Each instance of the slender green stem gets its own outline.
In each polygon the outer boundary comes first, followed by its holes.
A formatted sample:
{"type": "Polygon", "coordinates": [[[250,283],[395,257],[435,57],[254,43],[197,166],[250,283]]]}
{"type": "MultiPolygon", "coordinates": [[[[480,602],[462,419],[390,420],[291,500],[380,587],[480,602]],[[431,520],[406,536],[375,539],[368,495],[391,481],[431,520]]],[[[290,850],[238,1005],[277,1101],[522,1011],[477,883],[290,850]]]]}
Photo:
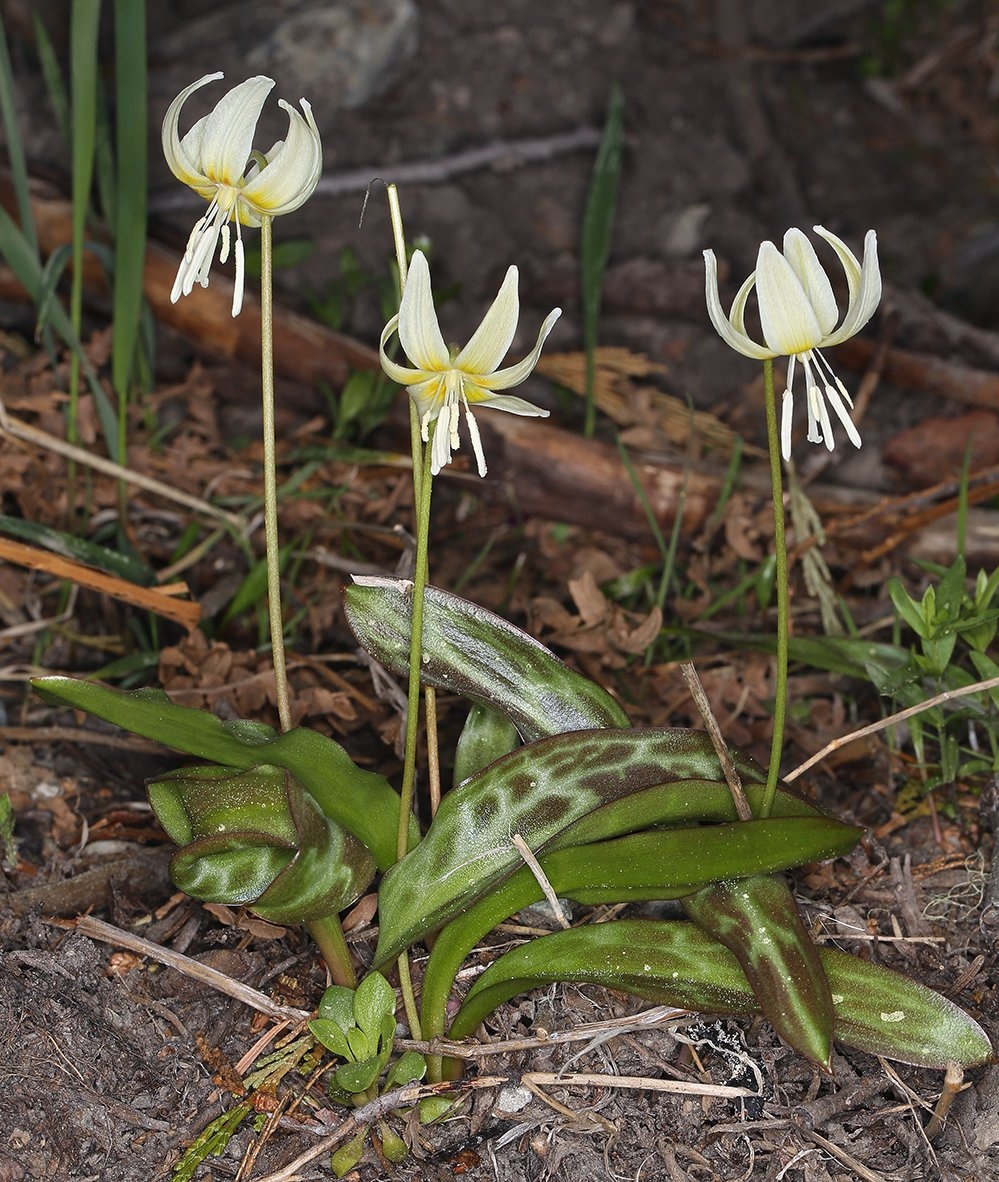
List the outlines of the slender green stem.
{"type": "Polygon", "coordinates": [[[399,824],[397,835],[397,856],[401,859],[408,851],[410,818],[415,782],[418,729],[424,595],[428,574],[428,543],[432,485],[431,465],[431,447],[427,445],[423,463],[420,501],[417,508],[416,535],[416,564],[415,568],[412,613],[412,625],[404,765],[399,824]]]}
{"type": "Polygon", "coordinates": [[[404,953],[397,958],[397,964],[400,980],[400,990],[412,1038],[416,1040],[422,1040],[422,1027],[413,989],[408,954],[404,953]]]}
{"type": "Polygon", "coordinates": [[[772,360],[764,360],[765,407],[772,486],[775,546],[775,567],[777,598],[777,628],[776,677],[773,732],[767,781],[759,812],[759,818],[769,817],[779,777],[784,734],[787,697],[789,619],[788,571],[782,484],[781,453],[777,414],[772,360]]]}
{"type": "Polygon", "coordinates": [[[353,989],[357,986],[356,977],[350,955],[338,916],[332,915],[316,920],[310,921],[306,925],[313,939],[319,948],[335,984],[353,989]]]}
{"type": "Polygon", "coordinates": [[[281,732],[291,730],[291,715],[285,656],[281,594],[281,565],[278,535],[275,412],[273,350],[272,217],[264,216],[261,221],[261,327],[264,494],[264,517],[269,619],[278,711],[281,732]]]}
{"type": "MultiPolygon", "coordinates": [[[[411,814],[416,772],[424,595],[428,574],[428,546],[432,483],[430,445],[423,449],[421,428],[415,403],[410,399],[411,446],[417,545],[415,565],[404,765],[397,836],[397,856],[400,860],[408,852],[411,814]]],[[[396,185],[389,184],[387,191],[399,276],[400,300],[406,283],[408,264],[402,218],[396,185]]],[[[421,1023],[412,984],[408,954],[402,953],[398,959],[401,995],[413,1037],[420,1039],[421,1023]]]]}

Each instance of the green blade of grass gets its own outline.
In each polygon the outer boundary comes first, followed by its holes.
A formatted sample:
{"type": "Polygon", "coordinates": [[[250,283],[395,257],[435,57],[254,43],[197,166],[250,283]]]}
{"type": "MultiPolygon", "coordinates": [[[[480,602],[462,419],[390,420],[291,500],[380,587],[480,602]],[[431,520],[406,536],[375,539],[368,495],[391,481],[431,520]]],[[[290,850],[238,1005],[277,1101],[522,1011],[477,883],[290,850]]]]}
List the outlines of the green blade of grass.
{"type": "MultiPolygon", "coordinates": [[[[70,74],[71,104],[72,219],[72,242],[73,264],[70,304],[70,321],[75,334],[79,339],[82,322],[83,284],[83,261],[86,221],[92,184],[96,131],[98,50],[98,33],[100,14],[100,0],[74,0],[71,9],[70,74]]],[[[67,438],[72,443],[78,442],[78,408],[80,363],[79,354],[74,351],[70,359],[70,380],[67,428],[67,438]]]]}
{"type": "Polygon", "coordinates": [[[145,5],[131,0],[115,0],[116,151],[115,218],[114,222],[115,262],[113,298],[113,323],[112,384],[118,399],[118,451],[123,458],[126,453],[127,400],[131,381],[134,375],[142,312],[142,288],[146,241],[147,165],[147,113],[146,18],[145,5]]]}
{"type": "MultiPolygon", "coordinates": [[[[16,117],[13,76],[3,21],[0,17],[0,107],[8,154],[8,160],[24,238],[29,251],[37,262],[38,256],[38,245],[31,204],[25,155],[16,117]]],[[[0,236],[0,251],[7,257],[6,234],[0,236]]]]}
{"type": "Polygon", "coordinates": [[[586,357],[586,388],[585,435],[590,438],[594,433],[596,409],[594,399],[595,359],[603,277],[610,249],[620,177],[624,141],[623,118],[623,97],[616,83],[612,88],[604,130],[594,167],[594,172],[583,220],[581,247],[581,293],[583,320],[583,338],[586,357]]]}
{"type": "Polygon", "coordinates": [[[54,115],[65,145],[70,144],[70,107],[64,79],[56,52],[44,24],[36,11],[32,12],[32,21],[37,57],[54,115]]]}

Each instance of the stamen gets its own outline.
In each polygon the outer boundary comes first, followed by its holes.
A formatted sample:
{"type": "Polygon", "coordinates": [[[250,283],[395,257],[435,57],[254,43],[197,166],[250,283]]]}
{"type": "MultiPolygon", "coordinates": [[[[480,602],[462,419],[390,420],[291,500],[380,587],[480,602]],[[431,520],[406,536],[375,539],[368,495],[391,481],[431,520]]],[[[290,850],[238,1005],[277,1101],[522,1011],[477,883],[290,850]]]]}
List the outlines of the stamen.
{"type": "Polygon", "coordinates": [[[467,400],[463,393],[462,398],[465,408],[466,419],[474,453],[476,457],[479,477],[484,477],[487,472],[487,468],[479,430],[476,420],[467,400]]]}
{"type": "Polygon", "coordinates": [[[245,276],[245,266],[244,249],[241,236],[240,224],[237,218],[235,223],[236,227],[235,256],[235,273],[232,310],[232,316],[236,317],[241,310],[243,300],[245,276]]]}

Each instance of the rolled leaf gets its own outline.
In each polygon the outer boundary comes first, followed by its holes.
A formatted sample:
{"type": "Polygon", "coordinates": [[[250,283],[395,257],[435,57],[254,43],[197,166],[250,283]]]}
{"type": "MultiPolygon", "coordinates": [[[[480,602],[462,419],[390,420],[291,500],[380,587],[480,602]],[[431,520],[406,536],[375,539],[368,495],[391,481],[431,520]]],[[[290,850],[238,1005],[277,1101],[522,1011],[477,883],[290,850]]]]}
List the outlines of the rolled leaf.
{"type": "Polygon", "coordinates": [[[358,899],[374,877],[375,865],[365,847],[327,817],[286,770],[265,765],[237,773],[213,766],[186,769],[151,782],[148,787],[151,805],[169,835],[183,845],[170,861],[170,874],[177,887],[196,898],[233,905],[247,905],[260,916],[278,923],[311,922],[337,913],[358,899]]]}
{"type": "MultiPolygon", "coordinates": [[[[863,831],[824,817],[761,820],[653,831],[584,846],[573,846],[540,855],[540,865],[557,895],[594,905],[653,899],[679,899],[719,879],[778,870],[849,852],[863,831]]],[[[455,977],[466,955],[494,928],[512,914],[544,898],[532,871],[526,865],[448,924],[438,933],[424,974],[422,992],[424,1037],[443,1035],[445,1005],[455,977]]]]}
{"type": "MultiPolygon", "coordinates": [[[[382,964],[471,904],[519,867],[522,859],[511,839],[517,833],[535,853],[551,845],[554,849],[570,827],[598,809],[656,785],[683,780],[720,780],[721,772],[713,749],[705,733],[681,729],[607,729],[571,732],[527,745],[494,763],[446,795],[424,840],[384,876],[379,893],[381,928],[374,963],[382,964]]],[[[697,791],[690,792],[688,808],[697,810],[697,791]]],[[[627,817],[617,817],[618,824],[627,827],[627,817]]]]}
{"type": "Polygon", "coordinates": [[[502,713],[482,704],[477,703],[472,705],[458,741],[455,756],[453,781],[456,786],[481,771],[491,763],[512,751],[520,744],[520,737],[514,724],[502,713]]]}
{"type": "MultiPolygon", "coordinates": [[[[596,983],[658,1003],[723,1015],[759,1013],[759,1005],[735,956],[691,923],[621,920],[539,937],[497,959],[472,986],[448,1033],[455,1038],[468,1037],[498,1005],[521,992],[563,981],[596,983]]],[[[896,972],[832,949],[821,949],[820,956],[831,987],[835,1014],[835,1038],[847,1045],[905,1063],[942,1069],[950,1060],[971,1068],[993,1058],[992,1044],[978,1023],[946,998],[896,972]]]]}
{"type": "MultiPolygon", "coordinates": [[[[425,590],[421,681],[495,708],[512,720],[525,741],[574,730],[602,727],[620,728],[630,726],[630,720],[610,695],[592,681],[573,671],[538,641],[495,614],[467,600],[429,585],[425,590]]],[[[364,649],[397,675],[408,674],[412,625],[412,583],[405,580],[357,577],[343,592],[347,620],[364,649]]]]}
{"type": "MultiPolygon", "coordinates": [[[[137,734],[202,759],[208,759],[231,768],[246,769],[262,763],[284,767],[311,794],[325,814],[355,836],[371,850],[382,870],[396,861],[395,850],[400,798],[384,777],[358,768],[339,744],[317,732],[300,727],[280,735],[265,724],[247,720],[223,721],[205,711],[176,705],[160,690],[145,689],[125,692],[91,682],[64,677],[33,678],[32,685],[46,702],[80,709],[137,734]]],[[[419,836],[414,822],[411,840],[414,845],[419,836]]]]}
{"type": "Polygon", "coordinates": [[[682,899],[685,911],[704,932],[718,940],[736,956],[764,1013],[784,1041],[828,1072],[830,1068],[834,1020],[831,990],[816,947],[803,924],[790,889],[783,877],[757,875],[735,881],[717,881],[682,899]]]}

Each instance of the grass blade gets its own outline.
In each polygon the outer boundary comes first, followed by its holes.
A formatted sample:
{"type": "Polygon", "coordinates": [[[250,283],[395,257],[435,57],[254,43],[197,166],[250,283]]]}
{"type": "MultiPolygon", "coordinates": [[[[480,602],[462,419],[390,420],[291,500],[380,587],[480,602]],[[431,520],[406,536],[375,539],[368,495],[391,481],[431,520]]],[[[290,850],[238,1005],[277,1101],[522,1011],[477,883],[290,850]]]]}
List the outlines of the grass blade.
{"type": "Polygon", "coordinates": [[[603,277],[610,249],[620,177],[624,140],[623,117],[623,97],[616,83],[612,88],[602,139],[597,155],[583,222],[581,246],[581,272],[584,351],[586,355],[586,401],[585,434],[590,438],[594,433],[596,411],[594,398],[595,358],[603,277]]]}
{"type": "MultiPolygon", "coordinates": [[[[21,230],[31,254],[38,260],[38,245],[31,204],[26,163],[21,136],[17,123],[12,69],[3,21],[0,17],[0,114],[2,118],[8,154],[8,158],[21,224],[21,230]]],[[[6,235],[0,235],[3,255],[7,255],[6,235]]]]}

